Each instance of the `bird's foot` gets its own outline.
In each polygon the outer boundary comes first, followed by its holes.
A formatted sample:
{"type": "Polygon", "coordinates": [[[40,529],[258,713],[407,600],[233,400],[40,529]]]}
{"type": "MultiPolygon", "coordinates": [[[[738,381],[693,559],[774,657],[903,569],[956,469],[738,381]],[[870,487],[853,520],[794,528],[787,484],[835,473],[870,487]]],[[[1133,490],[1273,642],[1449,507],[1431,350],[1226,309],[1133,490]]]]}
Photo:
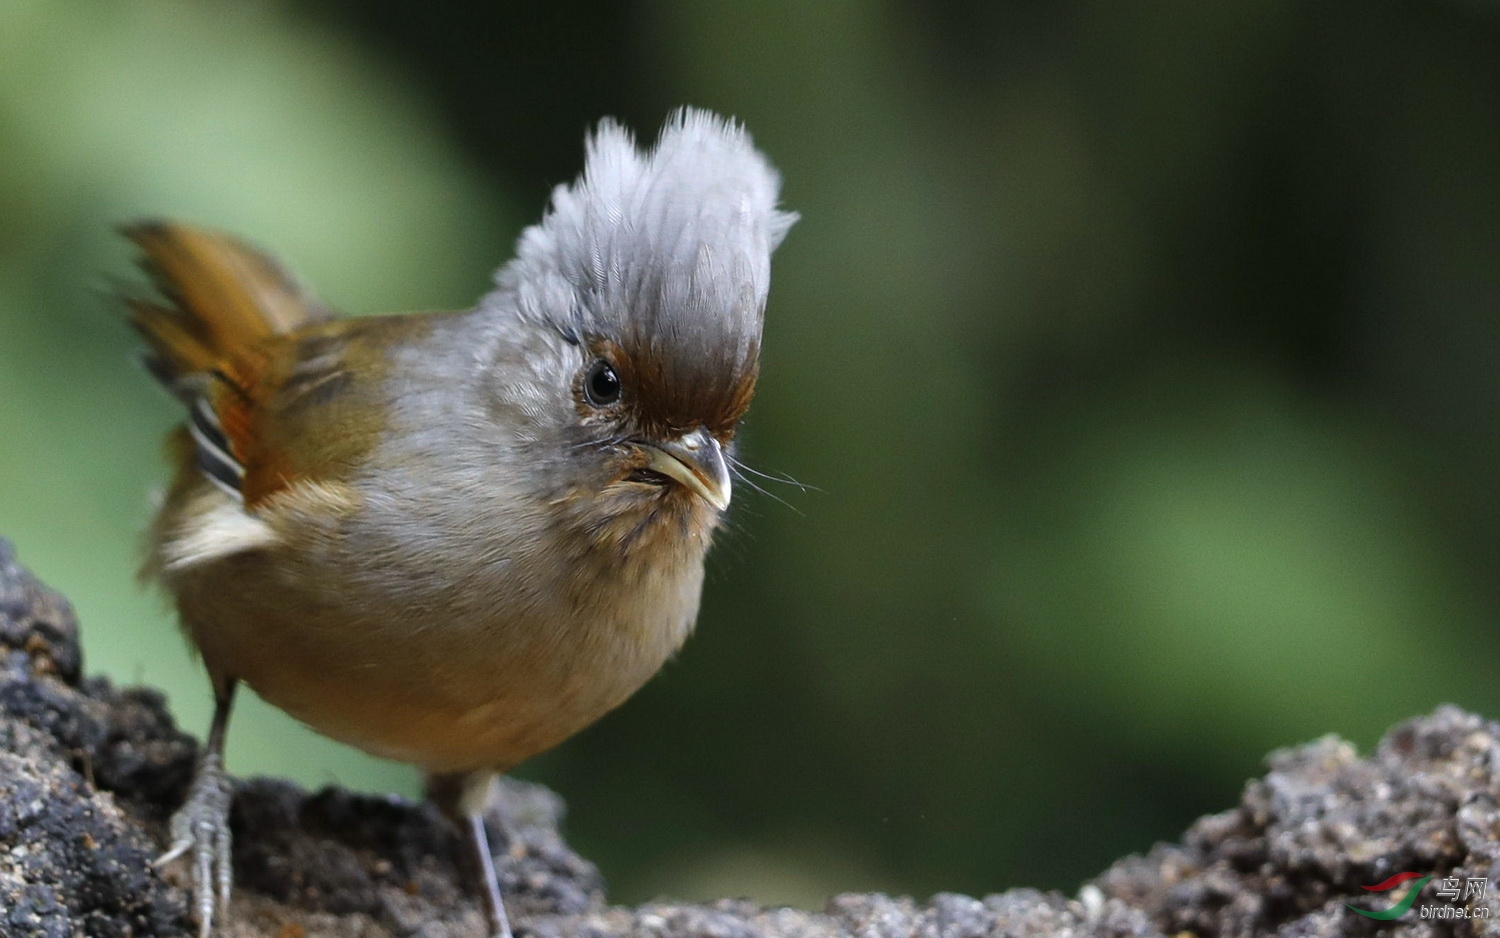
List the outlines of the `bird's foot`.
{"type": "Polygon", "coordinates": [[[220,753],[208,751],[203,754],[185,802],[173,816],[170,823],[171,843],[166,852],[154,862],[159,867],[191,852],[193,901],[199,924],[199,938],[208,938],[212,934],[215,913],[227,910],[232,881],[231,840],[229,813],[232,800],[232,786],[224,770],[220,753]]]}

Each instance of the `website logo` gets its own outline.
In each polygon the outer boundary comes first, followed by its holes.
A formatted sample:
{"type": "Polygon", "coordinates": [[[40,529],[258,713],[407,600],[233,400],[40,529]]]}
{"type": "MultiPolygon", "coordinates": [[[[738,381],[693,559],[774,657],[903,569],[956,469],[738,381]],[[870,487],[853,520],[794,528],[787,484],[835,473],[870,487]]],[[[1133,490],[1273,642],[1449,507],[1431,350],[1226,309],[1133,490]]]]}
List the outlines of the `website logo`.
{"type": "MultiPolygon", "coordinates": [[[[1425,904],[1419,907],[1419,916],[1423,919],[1487,919],[1491,916],[1489,906],[1481,905],[1487,892],[1487,879],[1480,877],[1470,877],[1463,880],[1450,876],[1439,881],[1436,896],[1448,904],[1425,904]],[[1461,899],[1464,905],[1456,905],[1461,899]]],[[[1404,884],[1411,883],[1395,902],[1385,909],[1369,910],[1346,903],[1346,908],[1368,918],[1381,921],[1390,921],[1400,918],[1410,911],[1425,886],[1435,878],[1435,874],[1423,875],[1417,872],[1401,872],[1378,884],[1360,887],[1369,892],[1389,892],[1404,884]]]]}
{"type": "Polygon", "coordinates": [[[1372,919],[1384,921],[1394,920],[1407,912],[1414,903],[1422,887],[1434,877],[1430,874],[1425,877],[1416,872],[1403,872],[1394,875],[1381,883],[1373,886],[1361,886],[1365,890],[1373,892],[1383,892],[1391,890],[1404,883],[1414,879],[1419,880],[1412,887],[1408,888],[1403,897],[1393,905],[1386,909],[1377,911],[1364,910],[1346,902],[1346,907],[1359,914],[1372,919]]]}

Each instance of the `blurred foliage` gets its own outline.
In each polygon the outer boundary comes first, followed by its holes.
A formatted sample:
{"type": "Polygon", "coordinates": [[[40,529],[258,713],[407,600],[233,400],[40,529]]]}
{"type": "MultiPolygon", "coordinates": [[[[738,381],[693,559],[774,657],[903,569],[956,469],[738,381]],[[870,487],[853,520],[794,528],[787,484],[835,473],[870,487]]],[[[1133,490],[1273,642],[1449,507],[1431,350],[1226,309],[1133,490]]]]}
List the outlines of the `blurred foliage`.
{"type": "MultiPolygon", "coordinates": [[[[0,15],[0,531],[81,609],[93,668],[166,687],[188,729],[206,726],[209,694],[162,607],[131,576],[172,407],[131,364],[132,341],[100,295],[129,265],[112,225],[140,214],[175,215],[233,230],[276,250],[338,307],[357,312],[468,305],[555,184],[577,172],[584,128],[611,113],[649,134],[672,106],[689,102],[741,116],[785,174],[785,202],[805,217],[778,256],[760,393],[744,438],[750,463],[816,487],[742,496],[713,563],[699,632],[680,659],[624,709],[523,771],[569,797],[573,840],[602,864],[621,898],[738,894],[809,903],[836,889],[985,891],[1020,884],[1065,888],[1230,801],[1268,749],[1334,731],[1368,746],[1388,723],[1447,701],[1498,712],[1500,329],[1500,5],[1487,2],[1140,2],[1005,0],[759,2],[555,0],[546,4],[153,0],[7,0],[0,15]]],[[[317,739],[266,707],[246,706],[231,735],[232,768],[411,793],[414,775],[317,739]]]]}

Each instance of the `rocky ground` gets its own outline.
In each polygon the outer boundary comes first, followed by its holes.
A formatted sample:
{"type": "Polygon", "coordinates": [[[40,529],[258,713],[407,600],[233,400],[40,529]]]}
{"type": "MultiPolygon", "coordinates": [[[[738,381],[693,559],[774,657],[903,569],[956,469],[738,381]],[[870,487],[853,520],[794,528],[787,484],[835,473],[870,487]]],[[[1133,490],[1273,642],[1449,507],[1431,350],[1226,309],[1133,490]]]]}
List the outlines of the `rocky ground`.
{"type": "MultiPolygon", "coordinates": [[[[1333,737],[1271,755],[1268,774],[1248,785],[1238,806],[1200,820],[1177,842],[1122,860],[1072,896],[1018,889],[979,898],[944,893],[925,900],[870,894],[837,895],[822,910],[767,909],[737,899],[702,905],[610,906],[595,867],[569,850],[559,835],[560,799],[535,785],[509,784],[491,834],[519,938],[834,936],[964,938],[983,936],[1368,935],[1394,927],[1413,935],[1500,934],[1489,917],[1500,882],[1500,726],[1450,707],[1394,728],[1368,759],[1333,737]],[[1402,890],[1367,892],[1361,888],[1406,871],[1433,875],[1411,909],[1395,922],[1372,921],[1346,908],[1387,909],[1402,890]],[[1485,896],[1449,900],[1438,893],[1444,878],[1485,881],[1485,896]]],[[[165,822],[188,784],[197,746],[172,722],[159,693],[83,676],[76,622],[65,599],[32,579],[0,540],[0,936],[146,936],[187,934],[191,929],[179,872],[149,866],[164,842],[165,822]]],[[[302,938],[309,936],[482,936],[481,911],[470,898],[462,841],[430,806],[327,789],[312,794],[286,782],[254,778],[238,783],[234,812],[236,894],[224,935],[302,938]]]]}

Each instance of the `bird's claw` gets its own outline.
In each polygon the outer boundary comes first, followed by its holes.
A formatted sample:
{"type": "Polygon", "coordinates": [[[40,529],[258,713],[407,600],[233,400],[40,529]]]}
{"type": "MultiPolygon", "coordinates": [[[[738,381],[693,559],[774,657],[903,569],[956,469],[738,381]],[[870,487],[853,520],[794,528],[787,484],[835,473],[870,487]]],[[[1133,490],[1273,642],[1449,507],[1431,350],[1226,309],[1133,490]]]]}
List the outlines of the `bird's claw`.
{"type": "Polygon", "coordinates": [[[208,752],[202,758],[186,800],[172,818],[170,824],[171,844],[153,865],[159,867],[191,853],[193,902],[199,924],[199,938],[210,938],[216,911],[222,915],[227,908],[232,882],[231,836],[229,823],[232,789],[218,753],[208,752]]]}

